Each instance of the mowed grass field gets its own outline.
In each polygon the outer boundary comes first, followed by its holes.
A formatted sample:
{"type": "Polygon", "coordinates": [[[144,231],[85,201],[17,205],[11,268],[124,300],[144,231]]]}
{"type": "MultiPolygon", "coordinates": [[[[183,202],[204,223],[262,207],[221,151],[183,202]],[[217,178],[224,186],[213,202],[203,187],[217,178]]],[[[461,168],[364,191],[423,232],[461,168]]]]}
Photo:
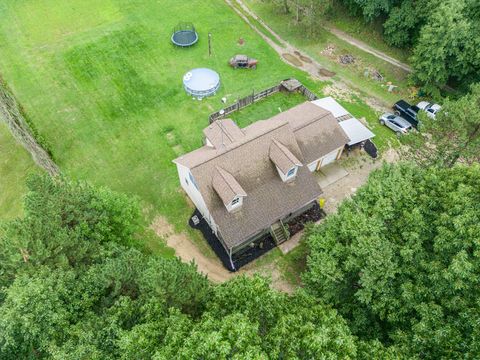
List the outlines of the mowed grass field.
{"type": "MultiPolygon", "coordinates": [[[[304,73],[289,66],[221,0],[200,1],[90,0],[3,0],[0,4],[0,73],[13,91],[29,118],[46,141],[55,160],[66,175],[74,179],[87,180],[96,185],[106,185],[114,190],[136,196],[142,201],[148,220],[163,214],[179,231],[186,230],[206,253],[210,251],[205,242],[186,225],[192,209],[180,188],[173,158],[202,146],[202,129],[208,125],[208,114],[223,107],[221,98],[226,96],[228,104],[252,92],[271,86],[288,77],[296,77],[319,95],[324,84],[307,79],[304,73]],[[182,87],[182,77],[189,69],[208,66],[220,74],[222,86],[216,96],[199,101],[187,96],[182,87]],[[192,21],[201,37],[194,47],[186,49],[175,48],[170,41],[171,32],[179,21],[192,21]],[[233,70],[227,66],[228,59],[237,53],[245,53],[260,60],[256,71],[233,70]],[[208,32],[212,33],[212,56],[208,55],[208,32]],[[239,38],[245,39],[244,45],[239,45],[239,38]]],[[[283,105],[283,99],[280,104],[272,103],[274,110],[283,105]]],[[[21,160],[17,170],[21,173],[24,166],[21,160]]],[[[358,112],[370,111],[364,104],[358,112]]],[[[5,209],[2,202],[0,218],[5,209]]]]}
{"type": "Polygon", "coordinates": [[[22,214],[22,198],[26,192],[26,186],[25,182],[28,175],[35,173],[40,173],[41,171],[34,163],[32,158],[22,146],[16,143],[5,123],[0,120],[0,220],[12,219],[22,214]]]}
{"type": "MultiPolygon", "coordinates": [[[[302,74],[286,64],[221,0],[179,2],[171,0],[153,1],[95,0],[29,0],[23,1],[5,0],[0,3],[0,71],[40,133],[46,140],[55,159],[65,174],[76,179],[82,179],[139,197],[150,215],[162,214],[180,230],[185,229],[191,210],[180,188],[173,159],[202,145],[202,129],[208,124],[208,114],[223,107],[220,98],[225,97],[231,102],[249,93],[272,85],[285,78],[295,76],[306,82],[302,74]],[[182,89],[182,77],[189,69],[208,66],[220,74],[222,85],[217,96],[202,101],[192,100],[182,89]],[[179,21],[192,21],[201,37],[193,48],[183,49],[174,47],[170,41],[171,32],[179,21]],[[260,65],[256,71],[236,71],[227,66],[228,59],[236,53],[246,53],[259,59],[260,65]],[[212,57],[208,55],[207,35],[212,34],[212,57]],[[243,47],[237,43],[240,37],[246,41],[243,47]]],[[[322,85],[310,83],[318,91],[322,85]]]]}

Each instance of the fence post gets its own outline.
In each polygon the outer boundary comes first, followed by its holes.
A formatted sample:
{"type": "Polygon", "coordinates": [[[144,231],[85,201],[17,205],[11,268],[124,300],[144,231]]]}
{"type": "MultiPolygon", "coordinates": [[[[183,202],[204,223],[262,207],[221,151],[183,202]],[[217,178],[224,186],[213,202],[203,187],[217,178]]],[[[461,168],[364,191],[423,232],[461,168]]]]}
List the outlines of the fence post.
{"type": "MultiPolygon", "coordinates": [[[[254,89],[252,89],[252,94],[243,98],[237,99],[235,103],[224,109],[224,113],[220,115],[219,111],[211,114],[209,118],[211,123],[215,121],[220,118],[224,118],[229,114],[238,111],[242,108],[247,106],[257,101],[270,96],[279,92],[280,92],[283,86],[281,82],[279,84],[263,90],[256,94],[254,89]]],[[[311,101],[319,98],[302,84],[296,90],[306,97],[311,101]]]]}

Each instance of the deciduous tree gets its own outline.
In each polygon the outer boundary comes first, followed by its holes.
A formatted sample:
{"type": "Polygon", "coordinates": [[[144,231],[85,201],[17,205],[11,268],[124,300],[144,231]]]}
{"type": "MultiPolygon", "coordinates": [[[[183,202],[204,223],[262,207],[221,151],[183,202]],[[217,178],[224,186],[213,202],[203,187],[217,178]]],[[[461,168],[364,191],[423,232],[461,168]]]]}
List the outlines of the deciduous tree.
{"type": "Polygon", "coordinates": [[[453,100],[445,99],[442,109],[437,115],[435,119],[430,118],[424,114],[421,115],[421,132],[412,133],[402,139],[409,147],[405,149],[405,155],[413,159],[421,165],[433,165],[450,167],[454,165],[458,162],[471,164],[480,162],[480,83],[471,87],[471,92],[457,100],[453,100]]]}
{"type": "Polygon", "coordinates": [[[450,78],[466,79],[470,76],[478,77],[477,71],[480,65],[480,50],[476,47],[478,40],[474,38],[475,31],[471,21],[466,14],[466,0],[449,0],[441,3],[431,15],[428,22],[421,30],[418,42],[415,47],[412,59],[416,77],[425,87],[427,91],[432,92],[435,87],[445,85],[450,78]]]}
{"type": "Polygon", "coordinates": [[[331,215],[323,225],[317,227],[307,238],[311,251],[308,260],[308,270],[303,277],[310,291],[324,301],[334,305],[347,320],[353,332],[365,339],[377,339],[390,342],[411,354],[431,359],[464,357],[475,358],[479,356],[477,342],[480,315],[478,299],[480,295],[480,191],[480,166],[476,165],[470,167],[458,165],[451,168],[422,168],[409,164],[387,165],[371,175],[367,184],[350,200],[342,204],[337,215],[331,215]]]}

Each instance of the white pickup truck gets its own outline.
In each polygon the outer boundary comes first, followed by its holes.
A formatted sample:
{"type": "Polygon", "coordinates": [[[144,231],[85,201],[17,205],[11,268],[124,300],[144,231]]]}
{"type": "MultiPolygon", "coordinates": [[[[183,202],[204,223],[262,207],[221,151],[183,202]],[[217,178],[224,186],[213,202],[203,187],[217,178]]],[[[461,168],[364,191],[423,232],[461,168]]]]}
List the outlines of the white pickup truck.
{"type": "Polygon", "coordinates": [[[437,104],[426,102],[428,101],[422,101],[417,104],[417,107],[421,110],[425,111],[430,118],[435,119],[437,113],[441,110],[441,106],[437,104]]]}

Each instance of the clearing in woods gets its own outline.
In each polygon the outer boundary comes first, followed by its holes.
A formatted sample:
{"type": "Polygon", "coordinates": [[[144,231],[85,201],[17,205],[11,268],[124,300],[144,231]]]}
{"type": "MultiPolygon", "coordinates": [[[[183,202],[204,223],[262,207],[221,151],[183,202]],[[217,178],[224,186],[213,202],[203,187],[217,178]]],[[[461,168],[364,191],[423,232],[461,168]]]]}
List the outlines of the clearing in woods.
{"type": "MultiPolygon", "coordinates": [[[[0,73],[14,93],[29,119],[45,140],[56,162],[68,177],[84,180],[138,197],[147,210],[148,221],[162,215],[172,226],[176,233],[183,233],[208,257],[214,256],[205,241],[188,227],[187,221],[193,210],[180,188],[176,169],[171,160],[202,145],[202,130],[208,123],[208,114],[224,106],[220,100],[225,96],[229,104],[255,90],[261,90],[289,77],[295,77],[320,96],[326,84],[309,78],[307,74],[289,65],[222,0],[180,2],[172,0],[155,1],[111,0],[73,0],[66,2],[51,0],[7,0],[0,3],[0,38],[2,49],[0,60],[0,73]],[[216,96],[199,101],[187,96],[182,87],[182,76],[195,67],[209,67],[220,73],[221,87],[216,96]],[[192,20],[201,38],[196,45],[187,49],[175,48],[170,41],[171,33],[177,23],[192,20]],[[228,59],[237,53],[245,53],[260,60],[256,71],[233,70],[227,65],[228,59]],[[208,33],[212,33],[212,56],[208,55],[208,33]]],[[[356,117],[364,117],[372,124],[377,122],[376,113],[356,97],[343,102],[356,117]]],[[[20,192],[13,186],[5,186],[2,175],[2,206],[0,216],[6,215],[5,199],[20,204],[20,192]]],[[[18,160],[17,170],[22,173],[28,161],[18,160]]],[[[155,252],[164,252],[164,247],[148,246],[155,252]]],[[[284,103],[272,102],[272,109],[283,107],[284,103]]]]}

